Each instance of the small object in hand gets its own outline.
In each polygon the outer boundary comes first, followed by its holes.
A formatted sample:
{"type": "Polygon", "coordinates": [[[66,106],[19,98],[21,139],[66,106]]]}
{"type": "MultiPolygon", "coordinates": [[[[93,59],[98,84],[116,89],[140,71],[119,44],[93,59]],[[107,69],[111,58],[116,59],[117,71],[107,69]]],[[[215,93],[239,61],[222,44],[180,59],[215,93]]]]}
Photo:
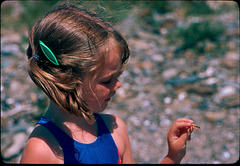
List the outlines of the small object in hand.
{"type": "Polygon", "coordinates": [[[191,127],[192,127],[196,130],[198,131],[200,128],[201,127],[194,124],[192,124],[191,127]]]}

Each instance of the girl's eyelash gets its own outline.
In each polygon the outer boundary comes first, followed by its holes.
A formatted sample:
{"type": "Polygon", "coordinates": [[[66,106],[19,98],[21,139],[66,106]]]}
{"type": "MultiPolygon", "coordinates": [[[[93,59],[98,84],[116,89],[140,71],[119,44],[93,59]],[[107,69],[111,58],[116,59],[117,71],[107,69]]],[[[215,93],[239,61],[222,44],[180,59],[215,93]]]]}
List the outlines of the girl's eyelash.
{"type": "MultiPolygon", "coordinates": [[[[112,76],[109,80],[101,82],[104,84],[109,84],[111,81],[113,77],[112,76]]],[[[121,71],[117,73],[116,76],[117,78],[124,72],[122,71],[121,71]]]]}
{"type": "Polygon", "coordinates": [[[111,79],[108,80],[101,83],[106,84],[107,84],[111,82],[111,79]]]}

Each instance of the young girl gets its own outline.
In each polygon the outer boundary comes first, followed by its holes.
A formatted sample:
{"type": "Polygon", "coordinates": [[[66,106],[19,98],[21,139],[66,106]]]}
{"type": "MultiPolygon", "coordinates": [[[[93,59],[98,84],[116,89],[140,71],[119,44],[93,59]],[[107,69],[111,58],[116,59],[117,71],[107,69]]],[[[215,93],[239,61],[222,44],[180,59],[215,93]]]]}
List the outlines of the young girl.
{"type": "MultiPolygon", "coordinates": [[[[118,77],[122,72],[125,64],[129,56],[129,50],[126,42],[118,31],[114,29],[95,14],[69,4],[64,4],[56,7],[48,13],[33,26],[29,33],[29,47],[27,51],[28,59],[28,71],[30,76],[36,85],[42,89],[50,99],[50,105],[44,116],[39,120],[35,128],[29,138],[21,159],[21,163],[62,163],[66,164],[71,163],[95,164],[100,163],[133,163],[129,138],[125,124],[120,118],[114,115],[102,114],[112,97],[121,86],[118,77]]],[[[190,139],[192,121],[188,119],[183,118],[175,121],[172,126],[168,134],[168,139],[169,151],[166,157],[162,161],[162,163],[179,163],[184,156],[186,151],[186,141],[190,139]]]]}

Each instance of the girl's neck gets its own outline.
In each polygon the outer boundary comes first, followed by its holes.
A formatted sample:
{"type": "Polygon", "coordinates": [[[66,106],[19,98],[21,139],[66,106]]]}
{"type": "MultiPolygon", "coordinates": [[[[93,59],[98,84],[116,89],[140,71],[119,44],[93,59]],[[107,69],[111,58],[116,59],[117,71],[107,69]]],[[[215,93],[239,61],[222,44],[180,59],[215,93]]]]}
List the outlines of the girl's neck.
{"type": "Polygon", "coordinates": [[[45,117],[49,119],[61,129],[66,133],[76,140],[83,143],[90,143],[97,139],[96,138],[98,134],[98,127],[96,122],[92,124],[88,124],[86,120],[82,117],[78,117],[65,111],[59,106],[50,101],[50,105],[44,116],[45,117]]]}
{"type": "MultiPolygon", "coordinates": [[[[62,124],[68,127],[71,127],[72,129],[76,128],[80,128],[84,130],[86,129],[84,128],[88,128],[93,125],[88,124],[86,120],[82,117],[78,117],[73,114],[71,114],[65,111],[59,106],[51,101],[50,100],[50,104],[48,109],[44,115],[44,117],[48,118],[49,119],[56,124],[56,125],[61,126],[62,124]]],[[[95,124],[94,122],[93,126],[95,124]]]]}

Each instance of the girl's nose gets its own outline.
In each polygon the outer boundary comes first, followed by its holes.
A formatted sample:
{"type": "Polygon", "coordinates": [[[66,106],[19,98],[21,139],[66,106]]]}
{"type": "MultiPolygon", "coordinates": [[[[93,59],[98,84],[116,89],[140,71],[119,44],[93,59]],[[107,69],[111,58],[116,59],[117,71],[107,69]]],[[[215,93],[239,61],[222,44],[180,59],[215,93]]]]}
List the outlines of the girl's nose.
{"type": "Polygon", "coordinates": [[[115,91],[121,87],[121,82],[117,79],[116,83],[114,87],[114,91],[115,91]]]}

